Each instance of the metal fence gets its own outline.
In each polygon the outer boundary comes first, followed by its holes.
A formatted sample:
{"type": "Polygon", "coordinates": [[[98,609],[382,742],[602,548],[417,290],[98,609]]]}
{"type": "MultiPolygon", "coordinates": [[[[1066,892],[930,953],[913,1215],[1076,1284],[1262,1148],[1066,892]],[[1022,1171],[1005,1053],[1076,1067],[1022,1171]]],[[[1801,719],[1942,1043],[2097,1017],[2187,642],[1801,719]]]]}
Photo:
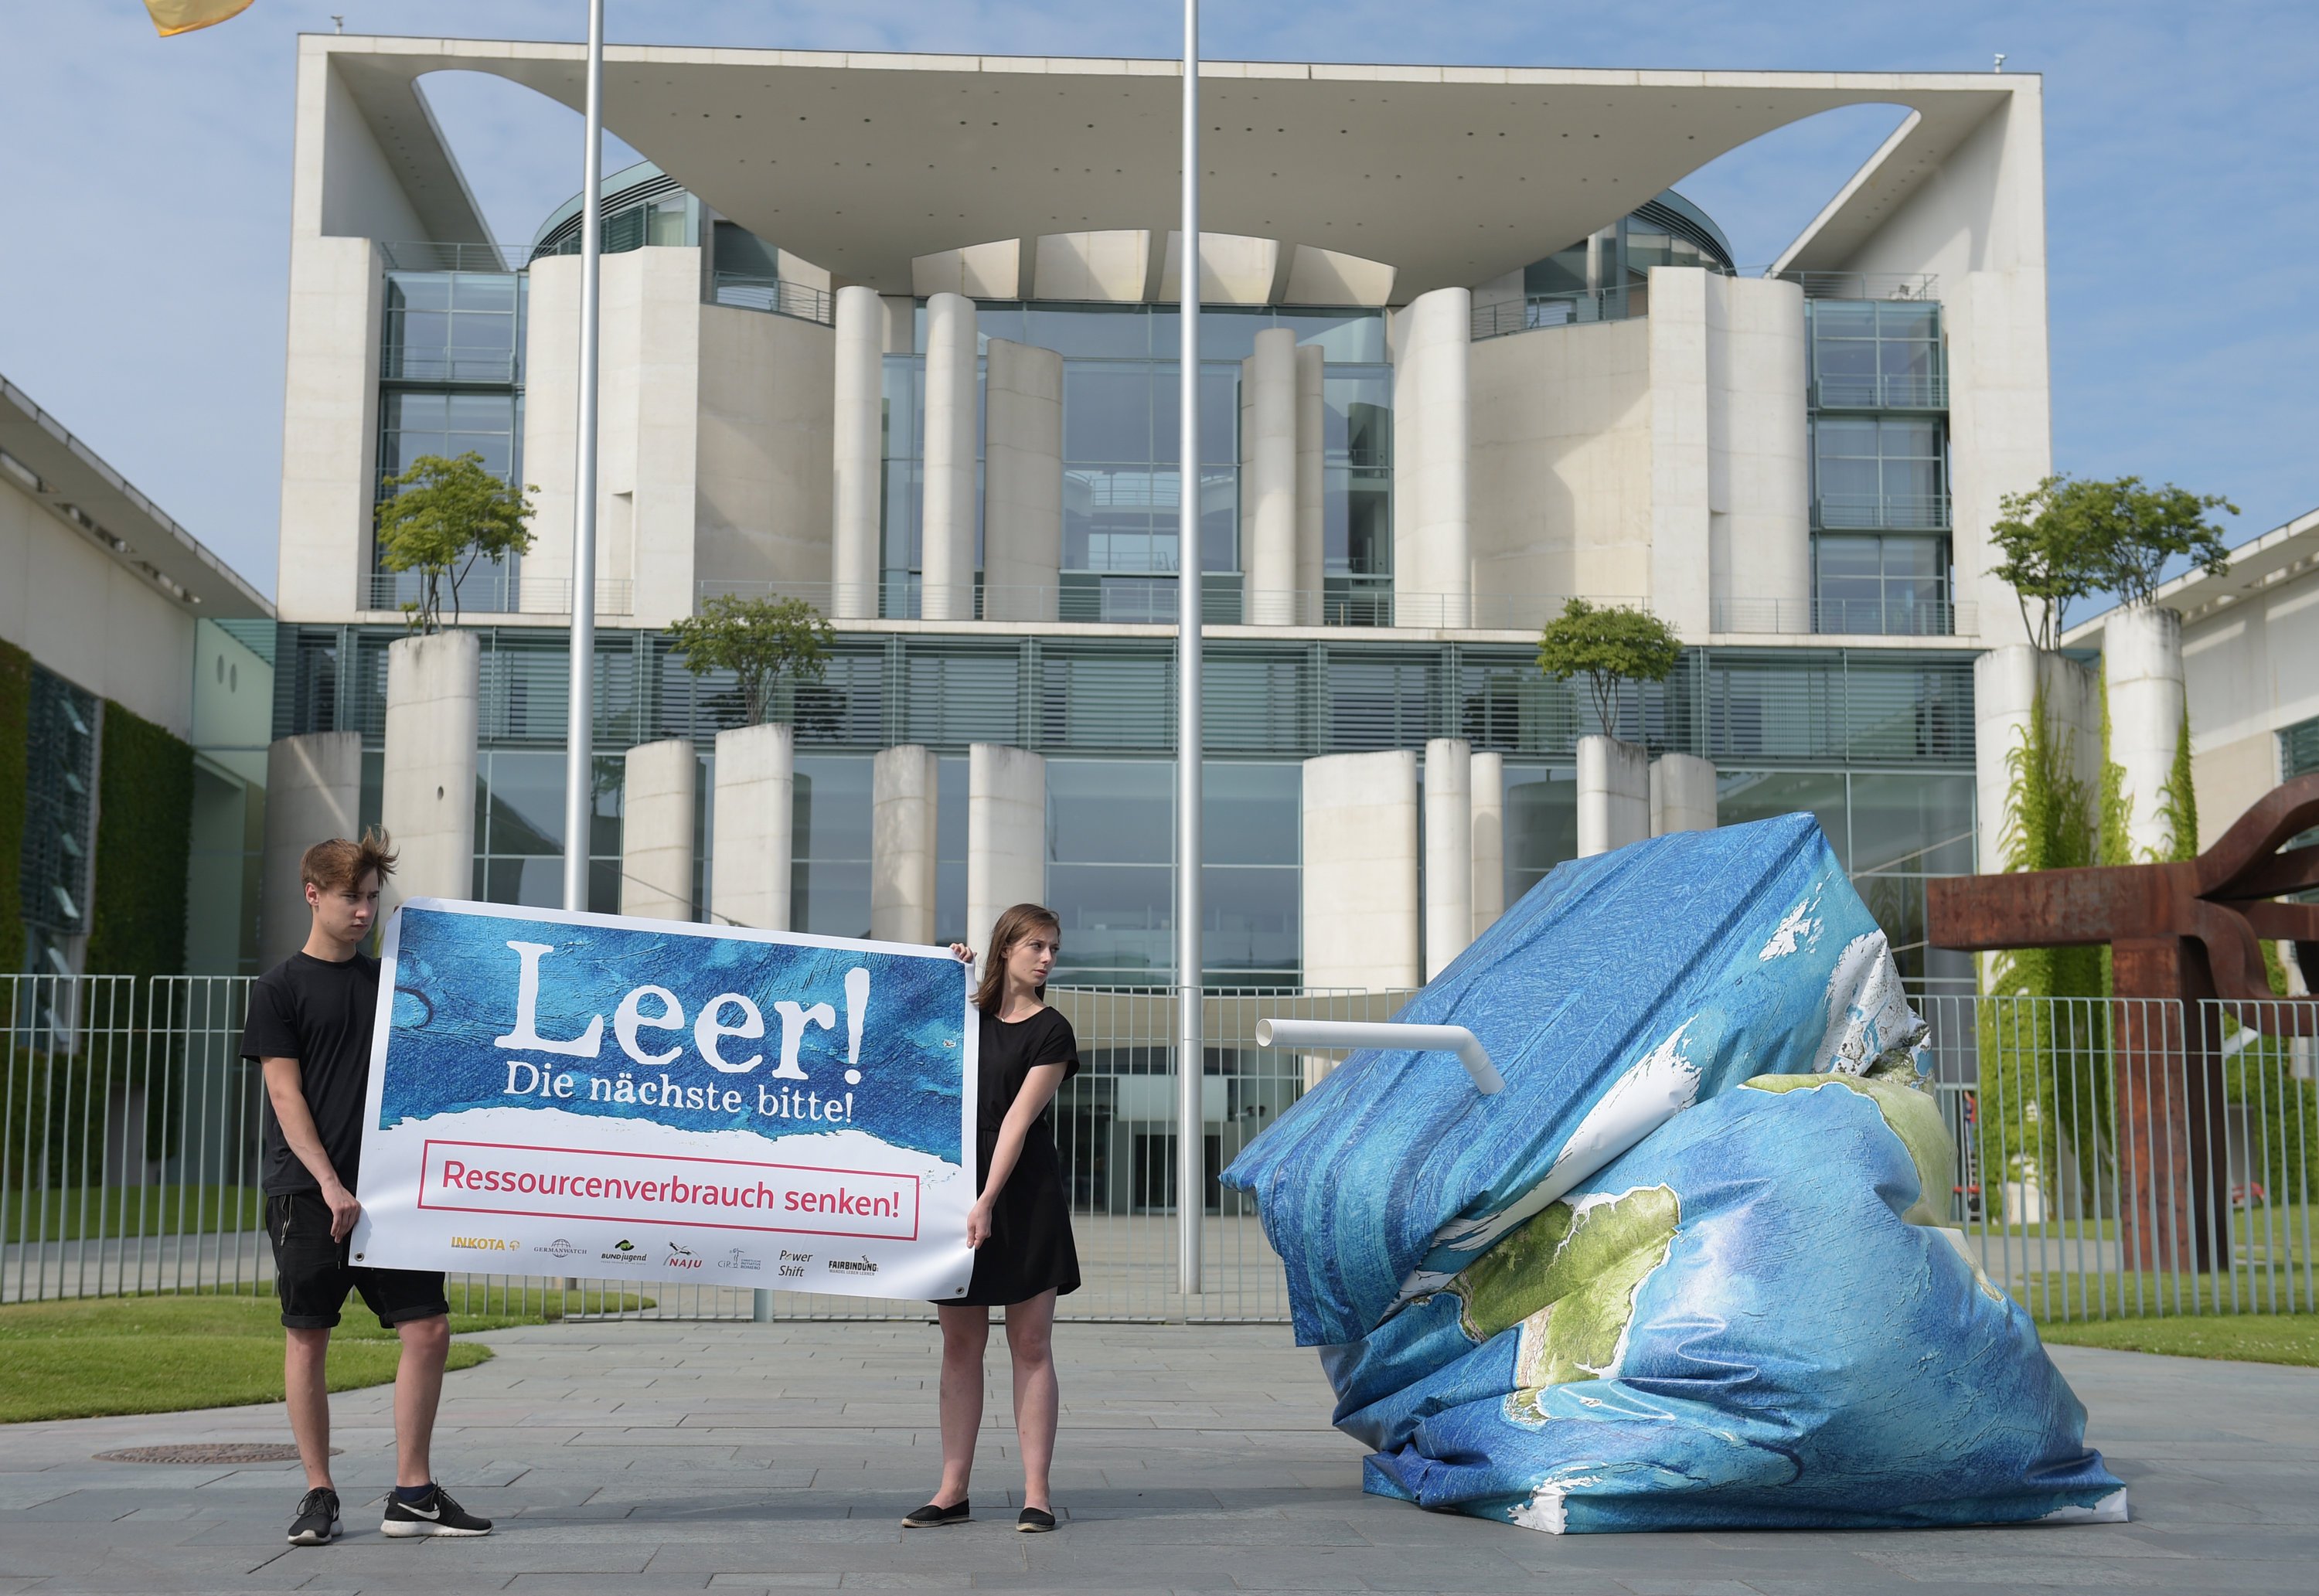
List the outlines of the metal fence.
{"type": "MultiPolygon", "coordinates": [[[[1918,1000],[1934,1031],[1935,1087],[1955,1145],[1947,1222],[1990,1278],[2043,1318],[2313,1311],[2319,1303],[2311,1207],[2319,1191],[2319,1019],[2311,1005],[1944,996],[1918,1000]]],[[[185,1290],[271,1293],[272,1268],[259,1197],[259,1071],[237,1055],[249,983],[246,978],[0,977],[0,1302],[185,1290]]],[[[1408,993],[1211,992],[1204,996],[1202,1278],[1195,1293],[1178,1279],[1177,1087],[1173,997],[1163,990],[1080,987],[1050,993],[1078,1034],[1083,1065],[1053,1107],[1085,1285],[1060,1310],[1082,1320],[1279,1321],[1288,1316],[1282,1271],[1250,1207],[1216,1178],[1239,1150],[1332,1067],[1340,1054],[1283,1054],[1254,1045],[1258,1018],[1388,1019],[1408,993]]],[[[752,1278],[712,1271],[700,1283],[454,1275],[455,1311],[519,1318],[926,1318],[926,1303],[757,1291],[752,1278]]]]}

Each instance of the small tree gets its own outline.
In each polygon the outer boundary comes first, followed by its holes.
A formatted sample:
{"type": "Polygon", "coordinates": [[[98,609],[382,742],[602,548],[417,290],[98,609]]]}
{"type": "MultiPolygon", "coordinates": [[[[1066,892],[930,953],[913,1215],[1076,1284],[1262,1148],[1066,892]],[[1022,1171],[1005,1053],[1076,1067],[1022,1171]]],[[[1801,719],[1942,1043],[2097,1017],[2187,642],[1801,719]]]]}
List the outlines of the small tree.
{"type": "Polygon", "coordinates": [[[808,602],[800,599],[749,598],[726,593],[706,600],[699,616],[678,620],[668,628],[676,654],[687,670],[697,676],[718,670],[731,670],[736,678],[746,725],[757,725],[768,718],[781,679],[817,682],[824,677],[833,628],[808,602]]]}
{"type": "Polygon", "coordinates": [[[2198,496],[2171,485],[2150,490],[2135,476],[2101,482],[2049,475],[2028,492],[2005,495],[1990,536],[2006,558],[1992,573],[2015,589],[2025,623],[2041,648],[2050,649],[2066,627],[2067,603],[2099,591],[2115,591],[2125,603],[2149,603],[2170,559],[2185,555],[2209,574],[2222,574],[2229,562],[2220,530],[2206,521],[2206,512],[2218,508],[2234,515],[2237,509],[2220,495],[2198,496]],[[2029,612],[2033,603],[2040,611],[2033,625],[2029,612]]]}
{"type": "Polygon", "coordinates": [[[1568,600],[1562,615],[1544,627],[1538,642],[1538,662],[1544,673],[1560,681],[1582,673],[1587,677],[1600,723],[1607,735],[1616,736],[1615,713],[1620,683],[1665,681],[1680,662],[1683,644],[1671,627],[1657,617],[1627,607],[1597,607],[1580,598],[1568,600]]]}
{"type": "Polygon", "coordinates": [[[496,562],[529,550],[534,540],[528,525],[534,509],[522,491],[487,471],[480,454],[471,451],[451,459],[431,455],[419,456],[407,470],[388,482],[396,493],[377,507],[378,538],[383,564],[391,572],[418,571],[423,578],[420,600],[403,607],[412,630],[432,633],[441,629],[442,582],[448,581],[455,625],[460,617],[459,587],[478,558],[496,562]]]}

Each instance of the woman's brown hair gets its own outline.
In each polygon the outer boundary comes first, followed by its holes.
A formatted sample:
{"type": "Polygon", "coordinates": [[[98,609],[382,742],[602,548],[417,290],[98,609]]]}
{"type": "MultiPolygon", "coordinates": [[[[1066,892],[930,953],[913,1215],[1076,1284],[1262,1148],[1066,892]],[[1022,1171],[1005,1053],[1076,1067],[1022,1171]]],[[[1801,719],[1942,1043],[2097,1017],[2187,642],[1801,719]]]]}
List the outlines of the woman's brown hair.
{"type": "MultiPolygon", "coordinates": [[[[976,1008],[997,1014],[1004,995],[1006,960],[1015,945],[1034,931],[1044,929],[1060,942],[1060,921],[1051,910],[1039,904],[1024,903],[1007,907],[998,917],[992,928],[982,976],[972,998],[976,1008]]],[[[1042,983],[1037,989],[1037,995],[1043,1003],[1045,990],[1042,983]]]]}

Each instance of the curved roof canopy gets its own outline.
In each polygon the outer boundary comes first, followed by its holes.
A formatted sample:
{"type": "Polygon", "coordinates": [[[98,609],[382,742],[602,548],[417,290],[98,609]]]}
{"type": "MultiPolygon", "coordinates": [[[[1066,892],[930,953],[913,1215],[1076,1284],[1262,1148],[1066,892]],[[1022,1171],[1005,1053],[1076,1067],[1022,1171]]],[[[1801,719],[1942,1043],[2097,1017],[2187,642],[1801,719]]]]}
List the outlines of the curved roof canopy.
{"type": "MultiPolygon", "coordinates": [[[[1840,106],[1886,102],[1915,113],[1814,226],[1811,261],[1791,250],[1787,265],[1840,264],[1841,250],[1878,226],[1988,115],[2037,79],[1990,74],[1722,73],[1217,62],[1203,63],[1204,230],[1338,250],[1396,267],[1396,301],[1440,286],[1482,283],[1535,260],[1633,210],[1717,157],[1780,126],[1840,106]]],[[[921,56],[615,45],[606,51],[607,126],[716,210],[844,280],[908,293],[914,258],[997,239],[1100,230],[1170,230],[1178,219],[1179,66],[1169,60],[921,56]]],[[[450,69],[492,72],[580,109],[584,51],[576,45],[307,35],[302,48],[329,57],[420,213],[450,237],[481,229],[415,85],[424,74],[450,69]]]]}

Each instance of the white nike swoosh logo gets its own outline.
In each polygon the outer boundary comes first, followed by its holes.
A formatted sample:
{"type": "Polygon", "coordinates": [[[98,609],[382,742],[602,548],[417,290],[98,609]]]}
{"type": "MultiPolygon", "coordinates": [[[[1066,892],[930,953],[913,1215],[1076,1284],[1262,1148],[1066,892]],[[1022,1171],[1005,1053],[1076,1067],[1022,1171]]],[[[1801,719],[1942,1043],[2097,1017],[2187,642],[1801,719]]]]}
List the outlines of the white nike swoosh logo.
{"type": "Polygon", "coordinates": [[[401,1503],[402,1510],[418,1517],[429,1519],[439,1519],[441,1516],[440,1508],[422,1509],[413,1504],[401,1503]]]}

